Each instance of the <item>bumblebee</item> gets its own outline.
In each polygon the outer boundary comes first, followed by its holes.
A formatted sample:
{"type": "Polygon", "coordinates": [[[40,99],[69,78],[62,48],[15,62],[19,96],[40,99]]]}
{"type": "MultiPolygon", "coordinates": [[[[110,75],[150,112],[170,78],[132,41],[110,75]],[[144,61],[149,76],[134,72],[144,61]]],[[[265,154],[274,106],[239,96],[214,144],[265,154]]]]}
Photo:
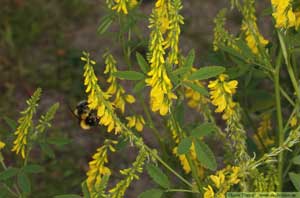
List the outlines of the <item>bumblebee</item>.
{"type": "Polygon", "coordinates": [[[88,102],[84,100],[78,103],[75,110],[74,109],[74,114],[77,118],[79,122],[80,127],[85,130],[89,130],[92,127],[94,127],[98,125],[99,121],[99,117],[97,117],[97,113],[96,110],[93,110],[89,109],[88,104],[88,102]]]}

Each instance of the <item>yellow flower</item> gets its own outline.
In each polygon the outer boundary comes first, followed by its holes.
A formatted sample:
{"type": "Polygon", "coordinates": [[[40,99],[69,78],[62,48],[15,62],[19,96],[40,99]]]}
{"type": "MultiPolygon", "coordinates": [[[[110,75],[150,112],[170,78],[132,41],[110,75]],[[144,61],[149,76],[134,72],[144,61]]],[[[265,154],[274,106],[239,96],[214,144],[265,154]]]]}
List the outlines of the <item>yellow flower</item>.
{"type": "MultiPolygon", "coordinates": [[[[159,11],[161,10],[161,7],[154,9],[152,14],[150,18],[150,24],[149,26],[152,30],[150,35],[149,54],[148,59],[150,63],[151,69],[148,73],[148,77],[146,80],[147,85],[151,86],[150,97],[150,105],[153,112],[159,111],[161,115],[166,115],[169,111],[169,109],[172,103],[172,99],[177,99],[176,95],[172,91],[173,86],[169,77],[167,73],[166,65],[164,56],[165,52],[163,45],[164,40],[163,35],[160,29],[160,19],[161,19],[159,11]]],[[[163,3],[163,1],[158,1],[157,4],[163,3]]]]}
{"type": "Polygon", "coordinates": [[[275,143],[274,136],[270,136],[269,133],[272,129],[271,120],[271,116],[268,114],[264,114],[260,123],[259,122],[259,126],[257,132],[253,137],[255,143],[261,151],[263,148],[263,144],[262,146],[261,141],[263,141],[264,146],[269,147],[273,145],[275,143]]]}
{"type": "Polygon", "coordinates": [[[84,84],[86,87],[86,93],[88,93],[88,97],[87,99],[88,105],[91,110],[95,109],[97,111],[97,115],[100,119],[99,123],[105,126],[107,126],[107,131],[110,132],[114,130],[116,134],[120,132],[121,131],[121,127],[119,123],[120,122],[116,122],[113,111],[114,109],[112,105],[108,100],[110,97],[110,95],[102,91],[99,85],[97,84],[98,80],[94,72],[94,70],[92,64],[94,65],[95,63],[96,62],[89,59],[89,54],[84,53],[85,57],[80,58],[85,62],[84,71],[84,84]]]}
{"type": "Polygon", "coordinates": [[[115,97],[113,102],[112,103],[116,108],[120,109],[123,114],[125,110],[125,104],[126,102],[131,104],[135,102],[135,99],[133,95],[127,94],[126,93],[123,87],[118,83],[117,79],[113,74],[118,71],[116,65],[117,62],[116,61],[112,55],[108,53],[107,53],[102,57],[104,57],[106,66],[104,73],[109,75],[109,77],[107,80],[108,83],[110,83],[110,85],[107,90],[106,93],[109,95],[114,95],[115,97]]]}
{"type": "Polygon", "coordinates": [[[124,14],[128,14],[128,10],[127,5],[128,7],[127,3],[128,5],[129,0],[115,0],[115,4],[112,8],[112,10],[116,10],[118,12],[123,12],[124,14]]]}
{"type": "Polygon", "coordinates": [[[240,171],[240,167],[227,165],[229,166],[226,167],[221,170],[217,171],[215,175],[212,175],[209,177],[213,183],[216,188],[217,188],[215,192],[213,190],[209,184],[208,188],[205,188],[208,197],[213,196],[211,197],[225,198],[226,191],[227,192],[228,192],[232,186],[239,183],[240,182],[239,175],[240,171]]]}
{"type": "MultiPolygon", "coordinates": [[[[191,169],[188,161],[185,155],[186,154],[180,155],[179,155],[177,151],[178,147],[175,147],[173,150],[173,154],[174,154],[179,157],[180,161],[184,171],[185,171],[186,174],[190,173],[191,169]]],[[[197,160],[195,148],[194,144],[192,142],[192,144],[190,148],[190,153],[192,160],[197,160]]]]}
{"type": "Polygon", "coordinates": [[[14,145],[11,151],[15,151],[18,155],[21,151],[21,155],[24,160],[26,156],[26,154],[28,141],[30,136],[30,128],[32,125],[32,119],[33,115],[36,111],[37,103],[40,98],[41,93],[41,89],[37,89],[34,93],[29,100],[25,101],[28,105],[27,109],[26,109],[20,113],[23,115],[18,121],[19,125],[14,133],[17,137],[14,141],[14,145]]]}
{"type": "Polygon", "coordinates": [[[138,115],[139,116],[129,116],[125,118],[128,120],[127,126],[130,128],[136,127],[135,128],[136,130],[140,132],[142,131],[145,123],[144,118],[142,116],[138,115]]]}
{"type": "Polygon", "coordinates": [[[268,41],[264,39],[262,35],[261,35],[257,26],[257,19],[255,15],[255,0],[247,0],[243,5],[241,11],[243,15],[243,20],[242,24],[241,29],[245,34],[245,39],[247,43],[248,46],[254,54],[259,55],[259,46],[264,47],[268,44],[268,41]]]}
{"type": "MultiPolygon", "coordinates": [[[[169,64],[178,64],[179,38],[181,32],[180,25],[184,24],[183,19],[183,18],[179,13],[182,8],[182,5],[180,0],[174,0],[176,1],[171,1],[169,8],[169,19],[166,19],[167,23],[166,28],[169,29],[166,39],[164,43],[164,48],[166,49],[170,48],[167,59],[169,64]]],[[[161,29],[162,33],[166,31],[161,29]]]]}
{"type": "Polygon", "coordinates": [[[210,178],[218,189],[220,188],[221,184],[223,184],[225,180],[225,176],[223,172],[218,172],[218,176],[216,175],[211,175],[210,178]]]}
{"type": "Polygon", "coordinates": [[[1,150],[5,147],[5,143],[1,141],[0,142],[0,150],[1,150]]]}
{"type": "Polygon", "coordinates": [[[89,169],[86,174],[87,174],[87,186],[91,194],[97,193],[97,189],[98,189],[104,175],[111,175],[111,171],[108,167],[104,166],[108,163],[107,155],[107,151],[109,150],[113,152],[116,150],[113,147],[114,144],[117,144],[117,141],[113,141],[106,139],[103,146],[98,148],[96,153],[94,154],[92,158],[93,160],[89,162],[89,169]]]}
{"type": "Polygon", "coordinates": [[[236,90],[238,83],[236,80],[233,80],[228,82],[226,81],[228,77],[227,75],[223,74],[221,74],[218,78],[218,79],[214,81],[210,81],[208,87],[210,88],[211,102],[214,105],[218,108],[214,111],[219,113],[224,112],[223,116],[221,117],[225,120],[227,120],[234,112],[234,108],[237,104],[232,100],[232,96],[236,91],[236,90]]]}
{"type": "Polygon", "coordinates": [[[294,115],[290,121],[290,123],[291,127],[295,127],[297,124],[297,117],[295,116],[294,115]]]}
{"type": "Polygon", "coordinates": [[[216,51],[222,46],[226,46],[231,48],[238,52],[241,50],[238,47],[236,41],[237,43],[238,38],[237,38],[232,34],[231,34],[226,30],[224,26],[225,26],[226,16],[225,18],[226,13],[226,9],[222,9],[218,14],[214,20],[215,25],[214,32],[213,50],[216,51]]]}
{"type": "Polygon", "coordinates": [[[215,196],[215,194],[211,186],[209,184],[207,188],[204,187],[205,192],[204,193],[204,198],[215,198],[214,194],[215,196]]]}
{"type": "Polygon", "coordinates": [[[296,16],[292,9],[292,1],[290,0],[271,0],[274,10],[273,14],[272,14],[276,22],[275,28],[282,28],[286,29],[292,27],[296,25],[296,16]]]}
{"type": "Polygon", "coordinates": [[[261,46],[264,47],[269,43],[268,40],[264,39],[262,35],[259,32],[256,23],[252,23],[253,27],[249,28],[249,26],[245,23],[244,22],[241,29],[245,32],[246,39],[245,37],[248,46],[255,55],[259,54],[258,47],[259,44],[257,43],[256,38],[256,36],[261,46]]]}
{"type": "Polygon", "coordinates": [[[234,166],[232,168],[232,174],[231,172],[229,182],[232,184],[238,184],[240,182],[239,175],[240,171],[240,167],[234,166]]]}

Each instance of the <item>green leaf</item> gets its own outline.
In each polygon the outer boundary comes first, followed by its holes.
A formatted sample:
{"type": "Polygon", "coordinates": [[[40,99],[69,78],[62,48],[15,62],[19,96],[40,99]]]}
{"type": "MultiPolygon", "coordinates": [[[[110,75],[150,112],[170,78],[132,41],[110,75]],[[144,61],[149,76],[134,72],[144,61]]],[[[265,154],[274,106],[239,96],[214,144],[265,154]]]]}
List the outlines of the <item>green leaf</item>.
{"type": "Polygon", "coordinates": [[[22,169],[25,173],[39,173],[44,171],[44,168],[42,166],[35,164],[27,164],[29,165],[25,165],[22,169]]]}
{"type": "Polygon", "coordinates": [[[148,164],[146,168],[149,175],[153,180],[156,183],[162,187],[167,189],[168,188],[170,187],[170,183],[168,178],[158,167],[151,164],[148,164]]]}
{"type": "Polygon", "coordinates": [[[191,136],[196,137],[202,137],[208,135],[209,135],[216,130],[216,127],[214,123],[212,123],[206,122],[208,123],[204,123],[200,125],[199,125],[191,131],[191,136]]]}
{"type": "Polygon", "coordinates": [[[292,162],[297,165],[300,165],[300,155],[297,156],[292,159],[292,162]]]}
{"type": "Polygon", "coordinates": [[[90,198],[90,194],[88,189],[86,181],[85,181],[81,183],[82,190],[84,198],[90,198]]]}
{"type": "Polygon", "coordinates": [[[191,50],[187,56],[183,66],[173,71],[172,72],[173,75],[183,75],[187,73],[189,71],[190,71],[193,66],[195,57],[195,51],[193,50],[191,50]]]}
{"type": "Polygon", "coordinates": [[[138,93],[142,91],[146,86],[146,84],[144,80],[143,80],[139,81],[139,82],[134,85],[136,86],[134,86],[132,91],[134,92],[132,93],[138,93]]]}
{"type": "Polygon", "coordinates": [[[297,173],[290,172],[289,175],[289,177],[294,186],[299,193],[300,191],[300,174],[295,174],[297,173]]]}
{"type": "Polygon", "coordinates": [[[107,15],[102,18],[99,25],[97,29],[97,33],[100,34],[101,34],[105,33],[110,26],[114,20],[113,15],[111,14],[109,15],[107,15]]]}
{"type": "Polygon", "coordinates": [[[141,72],[131,71],[120,71],[113,73],[113,76],[117,77],[121,79],[132,80],[141,80],[145,78],[144,74],[140,73],[141,72]]]}
{"type": "Polygon", "coordinates": [[[206,88],[202,87],[201,87],[198,85],[191,82],[187,82],[187,81],[182,84],[185,86],[190,87],[190,88],[204,96],[208,96],[209,94],[209,93],[206,88]]]}
{"type": "Polygon", "coordinates": [[[0,181],[4,181],[10,178],[15,176],[18,172],[18,169],[16,168],[9,168],[1,172],[0,173],[0,181]]]}
{"type": "Polygon", "coordinates": [[[53,145],[61,146],[71,143],[71,140],[65,137],[51,137],[53,138],[48,138],[47,142],[50,144],[55,144],[53,145]]]}
{"type": "Polygon", "coordinates": [[[161,198],[164,192],[163,190],[159,189],[151,189],[149,190],[148,190],[142,193],[137,197],[139,198],[161,198]]]}
{"type": "Polygon", "coordinates": [[[3,118],[6,123],[10,128],[12,131],[15,131],[17,127],[18,124],[17,123],[15,120],[13,120],[6,116],[3,117],[3,118]]]}
{"type": "Polygon", "coordinates": [[[178,149],[177,151],[179,155],[186,154],[188,153],[192,144],[192,139],[188,137],[187,137],[183,139],[182,139],[178,145],[178,149]]]}
{"type": "Polygon", "coordinates": [[[53,197],[55,198],[82,198],[82,196],[75,194],[65,194],[63,195],[57,195],[53,197]]]}
{"type": "Polygon", "coordinates": [[[25,173],[21,171],[21,172],[18,173],[17,178],[18,185],[22,191],[22,192],[26,193],[30,193],[31,189],[31,186],[30,181],[28,177],[25,173]]]}
{"type": "Polygon", "coordinates": [[[195,56],[195,52],[193,48],[188,54],[186,60],[185,59],[185,64],[182,66],[187,68],[190,69],[191,69],[194,63],[195,56]]]}
{"type": "Polygon", "coordinates": [[[225,69],[224,67],[218,66],[206,66],[208,67],[203,67],[198,70],[194,72],[189,76],[189,80],[203,80],[211,78],[216,76],[222,73],[224,73],[225,69]]]}
{"type": "Polygon", "coordinates": [[[200,161],[201,165],[202,165],[206,168],[215,171],[217,167],[217,163],[214,155],[210,148],[203,142],[196,139],[194,142],[196,154],[197,155],[197,159],[200,161]]]}
{"type": "Polygon", "coordinates": [[[186,67],[181,67],[173,71],[172,72],[173,75],[183,75],[189,71],[190,71],[190,68],[186,67]]]}
{"type": "Polygon", "coordinates": [[[138,52],[136,52],[136,56],[138,64],[142,71],[146,74],[147,74],[150,69],[150,66],[149,65],[142,55],[138,52]]]}
{"type": "Polygon", "coordinates": [[[247,58],[240,54],[239,52],[234,49],[233,48],[222,45],[218,46],[220,47],[220,49],[235,57],[240,59],[244,61],[247,59],[247,58]]]}

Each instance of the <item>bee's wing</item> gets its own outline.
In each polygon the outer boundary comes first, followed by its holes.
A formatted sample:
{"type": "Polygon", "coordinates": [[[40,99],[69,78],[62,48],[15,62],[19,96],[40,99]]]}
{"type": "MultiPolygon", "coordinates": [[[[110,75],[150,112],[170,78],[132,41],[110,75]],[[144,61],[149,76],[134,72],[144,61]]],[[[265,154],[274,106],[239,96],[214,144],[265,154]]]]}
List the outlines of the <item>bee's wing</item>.
{"type": "Polygon", "coordinates": [[[77,109],[73,110],[69,104],[67,103],[68,108],[72,115],[78,119],[80,119],[79,115],[78,114],[78,110],[77,109]]]}

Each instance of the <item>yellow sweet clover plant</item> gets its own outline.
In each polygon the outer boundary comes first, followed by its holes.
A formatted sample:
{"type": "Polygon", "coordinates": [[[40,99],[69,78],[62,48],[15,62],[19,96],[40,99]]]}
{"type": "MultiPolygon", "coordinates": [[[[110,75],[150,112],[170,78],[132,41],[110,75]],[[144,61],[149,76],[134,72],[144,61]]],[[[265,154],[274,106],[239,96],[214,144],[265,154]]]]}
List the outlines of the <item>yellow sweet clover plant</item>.
{"type": "MultiPolygon", "coordinates": [[[[226,13],[225,8],[216,16],[215,23],[213,49],[217,55],[222,54],[224,58],[224,65],[237,65],[236,68],[230,68],[226,71],[225,67],[220,66],[194,67],[194,55],[192,50],[186,57],[181,53],[179,45],[181,29],[184,20],[180,13],[182,2],[178,0],[157,0],[154,4],[149,20],[150,34],[146,59],[138,52],[137,61],[141,71],[132,70],[133,61],[130,55],[134,51],[129,47],[123,51],[128,67],[132,71],[117,78],[131,80],[139,80],[138,86],[134,89],[138,95],[147,84],[150,88],[150,110],[164,117],[168,130],[168,134],[164,134],[158,130],[148,109],[144,102],[137,99],[137,103],[141,102],[147,118],[145,121],[138,116],[126,116],[127,126],[113,112],[115,106],[107,102],[107,106],[113,116],[111,122],[116,122],[130,135],[129,128],[134,128],[138,131],[142,131],[144,125],[152,131],[159,142],[162,158],[153,157],[191,188],[187,189],[171,189],[148,171],[153,180],[165,190],[154,191],[159,194],[176,191],[197,194],[201,197],[225,197],[226,193],[233,189],[240,191],[256,191],[282,189],[282,154],[286,150],[292,148],[299,140],[296,116],[298,112],[295,99],[300,99],[300,93],[297,89],[296,77],[291,68],[286,47],[288,40],[283,39],[284,36],[294,36],[281,31],[293,27],[297,32],[298,26],[298,10],[292,2],[271,1],[269,5],[273,8],[274,26],[279,37],[281,54],[274,58],[274,51],[270,50],[272,39],[264,37],[258,25],[254,0],[238,1],[240,0],[231,1],[231,9],[236,9],[243,17],[240,29],[241,33],[237,37],[225,29],[226,13]],[[269,80],[274,83],[275,112],[270,110],[271,106],[261,107],[258,111],[263,115],[263,120],[254,127],[256,133],[253,137],[256,144],[257,156],[253,156],[247,140],[252,141],[248,132],[249,124],[253,122],[256,105],[246,108],[237,87],[245,87],[242,77],[248,72],[252,74],[259,71],[269,80]],[[217,140],[224,142],[222,146],[226,155],[222,159],[227,168],[223,168],[217,164],[211,145],[206,143],[206,139],[213,133],[217,140]],[[279,82],[280,78],[279,74],[282,61],[287,64],[293,87],[296,93],[295,98],[280,86],[279,82]],[[190,183],[167,165],[166,156],[168,152],[177,157],[185,174],[190,175],[190,183]],[[196,118],[196,123],[185,123],[184,114],[186,110],[182,104],[186,100],[188,107],[196,109],[200,116],[196,118]],[[282,125],[285,121],[282,115],[281,96],[295,108],[290,117],[286,126],[282,125]],[[273,118],[275,114],[278,131],[279,142],[275,144],[274,137],[267,135],[272,129],[273,118]],[[212,112],[221,113],[223,125],[217,126],[217,115],[212,112]],[[167,144],[162,140],[167,137],[171,138],[169,141],[173,148],[165,148],[167,144]],[[271,185],[264,185],[257,179],[265,177],[264,182],[273,181],[271,185]],[[289,132],[289,136],[284,139],[282,131],[289,132]],[[278,165],[278,171],[269,171],[276,166],[272,162],[278,165]],[[277,157],[281,160],[274,162],[277,157]],[[142,84],[145,79],[146,85],[142,84]]],[[[114,190],[107,191],[107,193],[118,192],[121,197],[131,181],[127,178],[116,185],[114,190]]],[[[117,1],[114,8],[108,3],[108,7],[115,9],[122,4],[124,14],[125,1],[117,1]]],[[[115,78],[110,76],[107,83],[111,83],[115,78]]],[[[142,196],[150,196],[150,192],[144,192],[142,196]]],[[[143,142],[140,148],[146,148],[143,142]]],[[[110,96],[103,98],[106,102],[110,96]]],[[[94,101],[103,101],[98,99],[94,97],[94,101]]],[[[108,88],[114,90],[116,86],[108,88]]],[[[127,37],[121,34],[122,39],[127,37]]],[[[150,157],[153,152],[147,153],[150,157]]],[[[89,77],[85,76],[87,82],[89,77]]],[[[128,38],[130,42],[131,34],[128,38]]]]}
{"type": "MultiPolygon", "coordinates": [[[[100,84],[94,69],[96,63],[85,51],[80,59],[84,62],[83,71],[83,82],[89,110],[96,113],[98,124],[108,132],[103,140],[99,140],[99,147],[91,157],[82,187],[82,194],[73,196],[82,196],[86,198],[119,198],[127,196],[126,192],[135,180],[139,180],[145,169],[157,187],[142,192],[141,198],[159,198],[164,195],[172,197],[175,192],[185,197],[225,198],[227,192],[279,192],[288,190],[299,191],[300,176],[297,172],[299,163],[300,151],[297,147],[300,141],[299,110],[300,97],[298,60],[299,56],[299,46],[300,6],[298,1],[271,0],[264,14],[272,18],[272,29],[275,34],[267,34],[259,25],[258,21],[262,15],[255,10],[255,0],[231,0],[231,10],[235,9],[242,17],[238,34],[233,34],[225,28],[227,9],[222,9],[215,18],[214,39],[211,48],[211,55],[219,60],[218,65],[214,63],[207,66],[198,63],[193,49],[186,54],[179,43],[184,21],[181,11],[184,5],[182,0],[156,0],[148,19],[150,33],[147,39],[147,53],[140,52],[138,46],[132,44],[132,39],[141,39],[140,43],[145,43],[142,37],[136,33],[137,25],[136,21],[141,20],[139,6],[144,2],[135,0],[106,0],[106,4],[111,15],[105,17],[97,30],[104,33],[114,21],[123,30],[118,32],[118,43],[123,54],[120,58],[124,58],[125,67],[117,67],[117,60],[111,52],[103,54],[104,72],[100,75],[107,79],[100,84]],[[125,168],[114,164],[112,155],[124,152],[119,144],[121,141],[135,148],[137,152],[135,160],[125,168]],[[145,133],[152,133],[158,146],[148,146],[145,140],[145,133]],[[129,80],[128,87],[123,85],[123,80],[129,80]],[[132,84],[134,89],[128,89],[132,84]]],[[[7,167],[3,153],[10,144],[7,138],[0,140],[0,160],[4,173],[0,172],[0,183],[15,197],[28,197],[31,191],[19,181],[28,181],[26,170],[30,164],[30,153],[35,144],[47,145],[45,130],[51,126],[50,122],[54,117],[58,104],[53,105],[34,125],[33,118],[41,93],[39,88],[27,102],[28,107],[24,110],[16,128],[12,151],[21,155],[22,167],[7,167]],[[16,176],[19,182],[15,185],[3,182],[3,177],[8,171],[10,176],[5,179],[12,181],[16,176]]]]}
{"type": "MultiPolygon", "coordinates": [[[[6,117],[7,124],[8,122],[13,130],[15,128],[14,136],[16,136],[12,144],[8,138],[5,139],[5,142],[0,140],[0,164],[2,169],[0,173],[1,177],[1,196],[8,197],[30,197],[32,194],[31,185],[31,180],[37,181],[31,178],[34,173],[42,173],[44,169],[42,165],[37,164],[36,160],[31,155],[33,149],[38,149],[38,145],[42,148],[48,147],[48,152],[42,149],[39,155],[44,156],[49,156],[50,144],[57,144],[57,142],[62,140],[58,138],[52,141],[48,141],[48,136],[45,131],[51,127],[51,123],[59,107],[59,103],[56,103],[51,106],[44,115],[41,115],[37,122],[34,121],[34,116],[36,113],[42,90],[39,87],[26,102],[27,106],[25,110],[21,111],[21,118],[19,118],[17,122],[6,117]],[[12,147],[11,151],[21,156],[21,162],[12,162],[10,156],[8,156],[6,152],[2,153],[2,151],[7,144],[7,147],[13,146],[12,147]]],[[[33,189],[35,186],[34,182],[33,189]]]]}

